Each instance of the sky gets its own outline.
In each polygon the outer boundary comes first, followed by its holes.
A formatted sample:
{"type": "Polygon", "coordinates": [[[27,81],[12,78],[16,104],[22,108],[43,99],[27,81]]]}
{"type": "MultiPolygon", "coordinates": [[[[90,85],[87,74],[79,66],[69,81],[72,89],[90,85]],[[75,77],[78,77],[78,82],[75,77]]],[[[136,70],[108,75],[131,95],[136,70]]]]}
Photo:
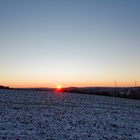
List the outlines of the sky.
{"type": "Polygon", "coordinates": [[[135,81],[140,81],[140,0],[11,0],[0,0],[0,85],[7,85],[13,87],[53,87],[59,84],[66,86],[114,86],[114,81],[117,81],[118,86],[133,86],[135,81]]]}

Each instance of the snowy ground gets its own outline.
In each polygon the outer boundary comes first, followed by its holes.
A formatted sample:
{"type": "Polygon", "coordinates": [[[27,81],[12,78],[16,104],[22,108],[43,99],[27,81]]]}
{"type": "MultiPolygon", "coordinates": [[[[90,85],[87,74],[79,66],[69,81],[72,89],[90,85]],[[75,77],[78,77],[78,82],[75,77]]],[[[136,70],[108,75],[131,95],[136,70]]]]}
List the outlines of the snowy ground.
{"type": "Polygon", "coordinates": [[[20,140],[61,140],[66,139],[75,140],[79,139],[80,140],[140,140],[140,100],[121,99],[117,98],[100,96],[90,95],[63,93],[64,94],[44,91],[36,91],[4,90],[0,90],[0,140],[20,140]]]}

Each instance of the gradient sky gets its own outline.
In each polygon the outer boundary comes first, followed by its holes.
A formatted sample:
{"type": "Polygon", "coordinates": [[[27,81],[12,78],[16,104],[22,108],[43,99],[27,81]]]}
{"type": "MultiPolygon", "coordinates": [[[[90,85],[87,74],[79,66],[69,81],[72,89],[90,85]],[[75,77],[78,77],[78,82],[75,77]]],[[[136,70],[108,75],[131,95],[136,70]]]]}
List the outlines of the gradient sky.
{"type": "Polygon", "coordinates": [[[35,87],[54,86],[58,84],[65,86],[114,86],[114,80],[118,81],[118,84],[127,86],[134,85],[135,80],[140,81],[140,0],[0,0],[0,84],[15,87],[35,87]]]}

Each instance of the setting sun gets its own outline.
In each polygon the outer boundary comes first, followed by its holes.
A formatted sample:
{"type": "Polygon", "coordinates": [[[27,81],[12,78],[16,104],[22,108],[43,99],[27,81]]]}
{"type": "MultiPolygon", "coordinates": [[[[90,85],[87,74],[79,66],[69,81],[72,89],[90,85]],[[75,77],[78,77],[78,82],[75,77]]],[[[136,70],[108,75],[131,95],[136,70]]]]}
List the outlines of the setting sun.
{"type": "Polygon", "coordinates": [[[57,85],[56,88],[56,92],[62,92],[63,90],[63,89],[62,85],[57,85]]]}
{"type": "Polygon", "coordinates": [[[62,85],[57,85],[57,90],[61,90],[62,89],[62,85]]]}

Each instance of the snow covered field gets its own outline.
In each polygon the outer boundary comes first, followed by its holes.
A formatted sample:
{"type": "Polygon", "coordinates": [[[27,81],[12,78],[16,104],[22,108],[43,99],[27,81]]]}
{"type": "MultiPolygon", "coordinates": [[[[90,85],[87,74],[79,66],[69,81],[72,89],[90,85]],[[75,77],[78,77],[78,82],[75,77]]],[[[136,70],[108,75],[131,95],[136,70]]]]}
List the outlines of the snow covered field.
{"type": "Polygon", "coordinates": [[[140,100],[121,99],[117,98],[101,96],[92,95],[88,95],[69,93],[59,93],[43,91],[11,90],[0,90],[0,140],[33,140],[61,140],[65,139],[78,140],[76,139],[83,140],[140,140],[140,100]]]}

